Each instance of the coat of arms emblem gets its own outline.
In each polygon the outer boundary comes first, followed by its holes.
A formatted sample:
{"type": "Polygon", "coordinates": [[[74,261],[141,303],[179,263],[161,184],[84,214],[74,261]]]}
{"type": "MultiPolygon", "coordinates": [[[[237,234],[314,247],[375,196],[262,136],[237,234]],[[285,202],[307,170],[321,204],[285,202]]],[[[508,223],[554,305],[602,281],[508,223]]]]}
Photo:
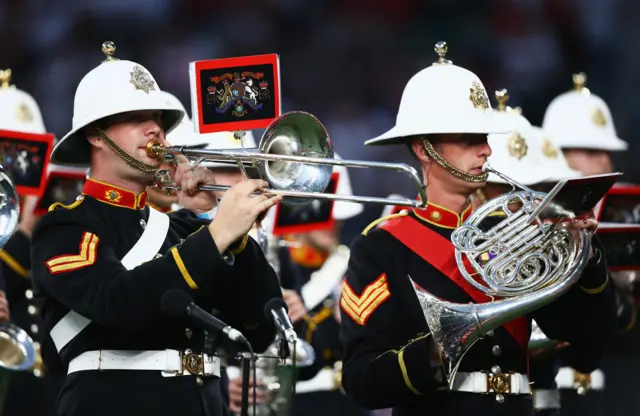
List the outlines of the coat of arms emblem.
{"type": "Polygon", "coordinates": [[[246,71],[244,72],[226,73],[222,75],[210,78],[211,84],[207,89],[207,103],[215,106],[216,113],[223,114],[229,111],[236,117],[243,117],[248,113],[248,109],[259,110],[263,107],[262,101],[272,98],[269,88],[269,83],[263,79],[264,74],[260,72],[254,72],[246,71]]]}

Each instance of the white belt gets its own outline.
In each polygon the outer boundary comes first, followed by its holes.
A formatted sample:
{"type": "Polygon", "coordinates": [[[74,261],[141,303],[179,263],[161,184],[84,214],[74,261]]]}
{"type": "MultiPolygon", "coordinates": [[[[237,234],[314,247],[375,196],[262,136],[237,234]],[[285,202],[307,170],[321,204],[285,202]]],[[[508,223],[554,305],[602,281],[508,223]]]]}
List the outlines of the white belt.
{"type": "Polygon", "coordinates": [[[312,378],[308,380],[302,381],[296,383],[296,394],[301,393],[309,393],[317,391],[328,391],[337,389],[340,387],[337,383],[335,375],[335,371],[331,368],[323,368],[312,378]]]}
{"type": "Polygon", "coordinates": [[[104,350],[90,351],[81,354],[70,361],[68,368],[68,374],[79,371],[96,370],[154,370],[161,371],[163,376],[168,377],[180,375],[220,376],[220,359],[214,356],[198,353],[185,352],[174,350],[146,351],[104,350]]]}
{"type": "Polygon", "coordinates": [[[560,398],[560,394],[558,390],[550,389],[534,389],[533,392],[534,409],[537,411],[539,410],[554,409],[561,409],[560,398]]]}
{"type": "Polygon", "coordinates": [[[569,367],[561,367],[555,379],[558,389],[572,389],[584,391],[587,390],[604,390],[605,386],[605,380],[604,373],[599,369],[594,371],[589,374],[582,374],[569,367]]]}
{"type": "Polygon", "coordinates": [[[478,393],[492,393],[515,394],[531,394],[531,389],[527,375],[516,373],[503,373],[496,375],[480,372],[458,372],[455,376],[451,391],[478,393]]]}

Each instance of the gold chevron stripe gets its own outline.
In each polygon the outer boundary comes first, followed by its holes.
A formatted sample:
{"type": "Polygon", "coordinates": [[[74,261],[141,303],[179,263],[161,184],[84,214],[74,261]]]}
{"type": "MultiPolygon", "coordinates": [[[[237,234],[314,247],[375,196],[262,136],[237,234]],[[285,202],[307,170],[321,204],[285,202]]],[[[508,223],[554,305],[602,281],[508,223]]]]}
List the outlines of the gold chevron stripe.
{"type": "Polygon", "coordinates": [[[380,277],[366,287],[361,296],[357,296],[351,287],[345,282],[343,289],[340,303],[342,310],[358,324],[364,325],[373,312],[387,299],[391,296],[389,289],[386,274],[383,273],[380,277]]]}
{"type": "Polygon", "coordinates": [[[94,234],[87,232],[85,232],[79,245],[79,254],[73,254],[57,256],[47,261],[46,264],[49,269],[50,273],[55,274],[63,272],[70,271],[92,265],[95,263],[99,238],[94,234]]]}

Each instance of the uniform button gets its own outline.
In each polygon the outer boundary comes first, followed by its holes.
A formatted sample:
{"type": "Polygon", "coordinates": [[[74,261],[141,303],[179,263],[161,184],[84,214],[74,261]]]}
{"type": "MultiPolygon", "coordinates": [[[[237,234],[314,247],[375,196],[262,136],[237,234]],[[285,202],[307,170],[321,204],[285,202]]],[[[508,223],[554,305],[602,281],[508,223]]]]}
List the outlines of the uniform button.
{"type": "Polygon", "coordinates": [[[494,330],[491,330],[487,332],[487,336],[491,336],[490,337],[494,336],[494,330]]]}
{"type": "Polygon", "coordinates": [[[502,394],[497,394],[496,397],[496,401],[499,403],[504,403],[505,398],[504,397],[502,394]]]}
{"type": "Polygon", "coordinates": [[[501,373],[501,369],[500,367],[496,365],[491,367],[491,372],[495,375],[499,374],[501,373]]]}
{"type": "Polygon", "coordinates": [[[38,326],[36,324],[32,324],[30,327],[30,330],[33,334],[37,334],[38,332],[38,326]]]}
{"type": "Polygon", "coordinates": [[[200,386],[202,386],[204,383],[201,377],[198,376],[196,379],[197,384],[200,386]]]}
{"type": "Polygon", "coordinates": [[[185,331],[185,335],[187,338],[191,338],[193,334],[192,330],[190,328],[186,328],[185,331]]]}
{"type": "Polygon", "coordinates": [[[25,297],[28,299],[33,299],[34,295],[32,290],[30,289],[29,289],[25,291],[25,297]]]}
{"type": "Polygon", "coordinates": [[[36,307],[32,305],[31,304],[28,308],[28,313],[31,315],[36,315],[37,313],[38,312],[36,307]]]}
{"type": "Polygon", "coordinates": [[[141,219],[140,221],[140,225],[143,227],[141,228],[145,228],[146,227],[146,223],[144,219],[141,219]]]}
{"type": "Polygon", "coordinates": [[[492,352],[494,356],[500,356],[501,354],[501,349],[499,345],[494,345],[492,348],[492,352]]]}

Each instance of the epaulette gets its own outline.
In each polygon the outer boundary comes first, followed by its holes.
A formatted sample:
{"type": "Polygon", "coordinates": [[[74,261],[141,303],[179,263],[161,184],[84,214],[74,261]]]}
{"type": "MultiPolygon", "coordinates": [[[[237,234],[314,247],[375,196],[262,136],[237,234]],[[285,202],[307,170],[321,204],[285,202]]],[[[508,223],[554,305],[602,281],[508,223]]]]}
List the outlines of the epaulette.
{"type": "Polygon", "coordinates": [[[404,209],[398,213],[385,216],[379,218],[370,223],[362,232],[361,234],[363,235],[367,235],[369,231],[370,231],[378,225],[388,220],[395,218],[402,217],[408,215],[408,210],[404,209]]]}
{"type": "Polygon", "coordinates": [[[61,207],[67,209],[73,209],[79,206],[84,200],[84,195],[80,195],[74,202],[68,205],[66,205],[60,202],[53,203],[48,209],[48,213],[59,207],[61,207]]]}

